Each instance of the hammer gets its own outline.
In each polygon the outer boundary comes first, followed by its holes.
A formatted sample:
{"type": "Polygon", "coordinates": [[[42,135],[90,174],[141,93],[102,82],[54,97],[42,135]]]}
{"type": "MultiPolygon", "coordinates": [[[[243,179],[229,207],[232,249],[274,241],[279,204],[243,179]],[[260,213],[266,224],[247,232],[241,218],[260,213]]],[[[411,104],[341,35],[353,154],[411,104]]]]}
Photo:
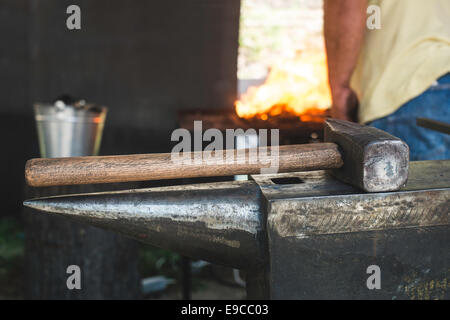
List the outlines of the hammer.
{"type": "Polygon", "coordinates": [[[207,153],[203,151],[184,153],[183,159],[193,160],[182,162],[172,161],[172,153],[107,156],[98,156],[44,159],[40,158],[28,160],[25,169],[25,177],[28,185],[35,187],[66,185],[122,182],[201,177],[238,175],[245,174],[257,174],[261,172],[261,168],[268,167],[267,163],[277,163],[279,173],[328,169],[338,179],[368,192],[396,191],[406,183],[408,173],[409,149],[406,143],[382,130],[342,120],[329,119],[325,121],[324,136],[325,143],[263,147],[241,150],[219,150],[207,153]],[[257,157],[256,161],[249,161],[251,155],[265,153],[269,154],[265,157],[257,157]],[[207,158],[212,156],[223,161],[208,162],[207,158]],[[230,151],[232,156],[229,162],[230,151]]]}

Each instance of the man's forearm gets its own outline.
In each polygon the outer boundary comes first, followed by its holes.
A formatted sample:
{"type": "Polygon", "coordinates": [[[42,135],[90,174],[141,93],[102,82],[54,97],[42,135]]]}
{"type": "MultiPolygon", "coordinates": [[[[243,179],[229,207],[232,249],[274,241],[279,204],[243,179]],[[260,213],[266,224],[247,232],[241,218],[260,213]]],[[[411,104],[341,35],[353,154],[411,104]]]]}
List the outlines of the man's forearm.
{"type": "Polygon", "coordinates": [[[333,96],[338,93],[341,88],[349,88],[350,79],[355,68],[362,43],[364,35],[366,16],[367,0],[325,0],[324,5],[324,30],[326,47],[328,60],[329,80],[333,96]]]}

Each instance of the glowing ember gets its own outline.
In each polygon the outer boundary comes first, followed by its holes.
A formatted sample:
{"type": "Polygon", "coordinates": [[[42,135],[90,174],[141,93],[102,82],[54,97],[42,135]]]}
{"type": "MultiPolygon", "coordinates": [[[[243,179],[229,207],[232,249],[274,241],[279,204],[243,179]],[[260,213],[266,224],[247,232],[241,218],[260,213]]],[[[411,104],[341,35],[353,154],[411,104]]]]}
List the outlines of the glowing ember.
{"type": "Polygon", "coordinates": [[[237,116],[244,118],[250,118],[257,117],[263,120],[286,113],[297,116],[303,121],[322,121],[325,113],[331,104],[331,95],[328,83],[326,56],[324,50],[315,50],[298,52],[295,58],[285,59],[281,61],[272,67],[264,84],[258,87],[250,87],[246,93],[242,95],[240,100],[235,103],[237,116]]]}

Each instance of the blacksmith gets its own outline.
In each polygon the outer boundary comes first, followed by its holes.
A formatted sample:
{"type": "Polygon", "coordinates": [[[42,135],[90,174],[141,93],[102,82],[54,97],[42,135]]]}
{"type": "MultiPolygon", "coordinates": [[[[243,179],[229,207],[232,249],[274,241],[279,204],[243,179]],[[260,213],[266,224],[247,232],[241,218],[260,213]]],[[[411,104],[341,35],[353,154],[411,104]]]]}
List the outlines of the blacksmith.
{"type": "Polygon", "coordinates": [[[336,118],[356,121],[367,123],[390,133],[404,140],[410,147],[411,160],[433,160],[450,159],[450,135],[416,126],[416,118],[422,117],[450,123],[450,0],[325,0],[324,27],[329,69],[329,79],[333,97],[332,116],[336,118]],[[367,20],[370,10],[379,11],[378,26],[371,29],[367,20]]]}

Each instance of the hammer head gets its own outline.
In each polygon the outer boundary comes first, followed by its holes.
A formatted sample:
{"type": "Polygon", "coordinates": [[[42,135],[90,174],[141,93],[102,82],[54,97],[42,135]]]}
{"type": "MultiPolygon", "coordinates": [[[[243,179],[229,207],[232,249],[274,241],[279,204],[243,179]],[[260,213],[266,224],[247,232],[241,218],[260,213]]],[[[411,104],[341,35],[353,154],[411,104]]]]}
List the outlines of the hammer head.
{"type": "Polygon", "coordinates": [[[343,157],[344,164],[341,168],[331,170],[331,173],[338,179],[344,182],[349,183],[368,192],[375,192],[392,191],[397,190],[406,183],[408,175],[409,153],[409,148],[407,144],[401,140],[381,130],[375,128],[341,120],[332,119],[328,119],[325,124],[324,137],[325,141],[336,143],[339,147],[343,157]]]}

